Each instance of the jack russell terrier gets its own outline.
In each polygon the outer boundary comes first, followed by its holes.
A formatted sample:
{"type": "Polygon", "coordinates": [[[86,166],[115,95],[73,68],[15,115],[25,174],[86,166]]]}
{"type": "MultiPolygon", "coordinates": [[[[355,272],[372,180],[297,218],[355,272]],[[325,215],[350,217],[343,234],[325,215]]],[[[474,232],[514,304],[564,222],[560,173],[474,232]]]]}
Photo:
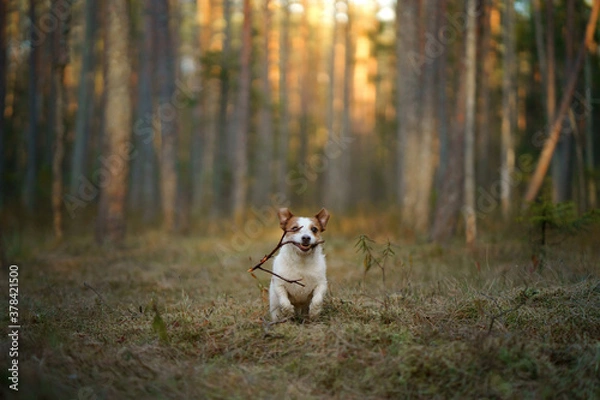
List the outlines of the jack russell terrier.
{"type": "Polygon", "coordinates": [[[282,247],[274,260],[273,267],[274,272],[288,279],[301,279],[302,286],[286,282],[275,276],[272,277],[269,293],[270,297],[270,311],[273,322],[288,317],[293,316],[295,312],[301,316],[313,319],[319,315],[327,288],[326,267],[326,262],[321,245],[322,241],[320,235],[325,229],[330,216],[327,210],[323,208],[313,217],[296,217],[286,208],[281,208],[278,213],[281,228],[286,232],[283,240],[289,243],[282,247]]]}

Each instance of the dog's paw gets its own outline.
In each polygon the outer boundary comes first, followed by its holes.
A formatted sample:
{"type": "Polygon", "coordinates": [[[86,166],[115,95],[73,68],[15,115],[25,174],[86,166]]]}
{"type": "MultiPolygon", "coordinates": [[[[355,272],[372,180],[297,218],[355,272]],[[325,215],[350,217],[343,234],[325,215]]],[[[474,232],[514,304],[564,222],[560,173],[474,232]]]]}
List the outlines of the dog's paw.
{"type": "Polygon", "coordinates": [[[282,317],[287,318],[292,317],[294,314],[295,310],[293,306],[294,305],[288,304],[286,305],[281,305],[280,308],[282,316],[282,317]]]}
{"type": "Polygon", "coordinates": [[[313,320],[317,319],[321,312],[321,306],[314,306],[314,305],[310,307],[309,313],[309,317],[312,321],[313,320]]]}

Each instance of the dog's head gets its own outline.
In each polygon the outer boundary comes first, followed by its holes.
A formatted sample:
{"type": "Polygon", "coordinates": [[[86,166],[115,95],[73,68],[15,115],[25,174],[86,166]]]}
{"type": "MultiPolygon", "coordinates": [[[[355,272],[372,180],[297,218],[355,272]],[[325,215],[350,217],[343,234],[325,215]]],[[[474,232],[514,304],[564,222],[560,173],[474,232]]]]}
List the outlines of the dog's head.
{"type": "Polygon", "coordinates": [[[327,210],[323,208],[313,217],[298,217],[293,215],[288,208],[281,208],[278,213],[281,228],[286,232],[284,241],[292,242],[301,253],[308,253],[317,245],[321,242],[321,234],[325,229],[330,216],[327,210]]]}

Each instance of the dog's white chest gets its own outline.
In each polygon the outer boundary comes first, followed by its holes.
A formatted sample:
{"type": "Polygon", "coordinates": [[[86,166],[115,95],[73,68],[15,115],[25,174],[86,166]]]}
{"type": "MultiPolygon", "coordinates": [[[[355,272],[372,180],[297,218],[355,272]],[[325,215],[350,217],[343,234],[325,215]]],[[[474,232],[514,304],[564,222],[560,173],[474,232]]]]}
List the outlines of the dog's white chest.
{"type": "MultiPolygon", "coordinates": [[[[274,272],[287,279],[294,280],[301,279],[300,282],[305,286],[284,282],[280,282],[285,288],[288,294],[290,301],[295,305],[303,305],[310,302],[315,288],[320,285],[326,284],[326,268],[325,257],[320,248],[315,248],[312,254],[308,255],[297,255],[295,251],[291,246],[287,249],[282,249],[281,253],[275,258],[273,268],[274,272]]],[[[274,281],[280,278],[273,277],[274,281]]]]}

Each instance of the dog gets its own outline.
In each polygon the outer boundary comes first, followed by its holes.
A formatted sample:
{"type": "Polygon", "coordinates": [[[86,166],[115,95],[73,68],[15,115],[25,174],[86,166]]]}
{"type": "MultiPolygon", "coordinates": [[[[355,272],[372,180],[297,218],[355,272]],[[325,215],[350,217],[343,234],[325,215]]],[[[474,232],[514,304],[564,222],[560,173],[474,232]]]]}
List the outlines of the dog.
{"type": "Polygon", "coordinates": [[[278,213],[281,228],[286,232],[282,243],[289,242],[282,246],[273,263],[273,272],[287,279],[294,280],[299,279],[304,286],[286,282],[275,276],[271,280],[269,293],[270,303],[270,312],[273,321],[278,321],[296,314],[304,318],[315,319],[321,312],[324,297],[327,291],[326,261],[321,244],[321,233],[325,231],[330,215],[327,210],[323,208],[313,217],[296,217],[286,208],[281,208],[278,213]]]}

